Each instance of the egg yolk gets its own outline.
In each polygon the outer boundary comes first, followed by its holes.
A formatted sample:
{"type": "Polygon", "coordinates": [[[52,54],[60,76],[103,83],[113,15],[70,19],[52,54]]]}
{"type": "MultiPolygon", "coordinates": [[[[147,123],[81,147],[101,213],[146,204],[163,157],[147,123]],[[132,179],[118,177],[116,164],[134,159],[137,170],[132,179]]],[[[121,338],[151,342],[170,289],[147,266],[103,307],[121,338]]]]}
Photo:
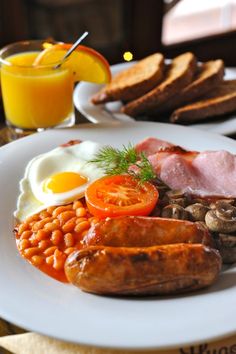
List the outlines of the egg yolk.
{"type": "Polygon", "coordinates": [[[44,192],[49,193],[61,193],[66,192],[79,187],[85,184],[88,180],[86,177],[80,175],[80,174],[73,172],[62,172],[53,175],[48,178],[44,183],[43,188],[44,192]]]}

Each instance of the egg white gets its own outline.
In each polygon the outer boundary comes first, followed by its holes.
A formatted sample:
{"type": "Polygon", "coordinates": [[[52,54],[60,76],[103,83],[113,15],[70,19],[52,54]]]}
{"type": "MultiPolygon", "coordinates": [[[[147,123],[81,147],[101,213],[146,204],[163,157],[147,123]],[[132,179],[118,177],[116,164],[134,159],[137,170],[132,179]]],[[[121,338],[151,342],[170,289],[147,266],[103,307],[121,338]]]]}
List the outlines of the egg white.
{"type": "Polygon", "coordinates": [[[66,204],[71,202],[84,196],[85,190],[90,183],[104,175],[103,170],[98,168],[93,164],[89,164],[88,161],[94,158],[95,154],[99,151],[102,145],[91,141],[85,141],[81,143],[64,147],[58,147],[44,154],[39,155],[32,159],[27,165],[23,179],[20,182],[20,194],[17,201],[17,208],[13,215],[20,221],[23,221],[29,216],[38,212],[50,206],[66,204]],[[87,182],[81,186],[62,193],[52,193],[45,192],[43,186],[45,181],[51,176],[61,172],[75,172],[87,178],[87,182]]]}

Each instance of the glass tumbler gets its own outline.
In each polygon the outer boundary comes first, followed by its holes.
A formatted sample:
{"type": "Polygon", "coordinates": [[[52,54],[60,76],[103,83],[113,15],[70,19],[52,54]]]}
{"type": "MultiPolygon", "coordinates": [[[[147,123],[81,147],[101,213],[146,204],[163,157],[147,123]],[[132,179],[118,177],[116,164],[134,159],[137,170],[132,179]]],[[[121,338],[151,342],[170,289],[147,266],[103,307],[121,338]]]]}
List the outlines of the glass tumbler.
{"type": "Polygon", "coordinates": [[[44,129],[58,127],[68,127],[73,125],[75,121],[73,102],[73,89],[74,85],[73,78],[73,74],[68,65],[59,65],[58,67],[59,62],[52,62],[49,64],[38,64],[36,59],[42,51],[54,43],[46,41],[37,40],[35,41],[24,41],[15,43],[8,45],[0,50],[1,82],[2,96],[6,120],[6,124],[18,135],[26,135],[30,133],[44,129]]]}

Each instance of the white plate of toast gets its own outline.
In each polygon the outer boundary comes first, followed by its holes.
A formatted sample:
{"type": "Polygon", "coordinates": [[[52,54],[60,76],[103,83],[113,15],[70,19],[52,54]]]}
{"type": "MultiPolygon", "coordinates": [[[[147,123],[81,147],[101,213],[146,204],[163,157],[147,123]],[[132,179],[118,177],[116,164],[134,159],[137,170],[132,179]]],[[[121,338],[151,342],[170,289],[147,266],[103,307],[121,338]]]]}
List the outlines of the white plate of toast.
{"type": "Polygon", "coordinates": [[[212,60],[205,63],[198,63],[193,53],[185,53],[171,60],[167,60],[160,54],[154,54],[138,62],[121,63],[111,67],[113,80],[107,86],[88,83],[81,83],[76,86],[74,93],[74,103],[77,109],[90,121],[94,123],[103,123],[135,120],[169,122],[187,125],[225,135],[231,135],[236,133],[236,68],[224,68],[223,60],[212,60]]]}

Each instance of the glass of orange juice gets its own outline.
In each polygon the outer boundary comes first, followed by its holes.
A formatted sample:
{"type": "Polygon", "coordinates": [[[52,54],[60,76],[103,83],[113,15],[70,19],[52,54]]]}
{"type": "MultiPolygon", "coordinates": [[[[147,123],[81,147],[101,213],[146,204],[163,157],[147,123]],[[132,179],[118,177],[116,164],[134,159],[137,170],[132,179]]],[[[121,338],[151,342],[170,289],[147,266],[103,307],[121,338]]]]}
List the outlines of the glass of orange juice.
{"type": "Polygon", "coordinates": [[[55,42],[36,40],[34,41],[24,41],[11,44],[0,50],[1,82],[2,96],[7,125],[18,135],[22,135],[48,128],[64,126],[68,127],[73,125],[75,120],[74,116],[73,99],[73,87],[74,83],[72,70],[68,67],[62,66],[57,67],[58,61],[49,65],[36,65],[35,61],[40,52],[55,42]]]}

